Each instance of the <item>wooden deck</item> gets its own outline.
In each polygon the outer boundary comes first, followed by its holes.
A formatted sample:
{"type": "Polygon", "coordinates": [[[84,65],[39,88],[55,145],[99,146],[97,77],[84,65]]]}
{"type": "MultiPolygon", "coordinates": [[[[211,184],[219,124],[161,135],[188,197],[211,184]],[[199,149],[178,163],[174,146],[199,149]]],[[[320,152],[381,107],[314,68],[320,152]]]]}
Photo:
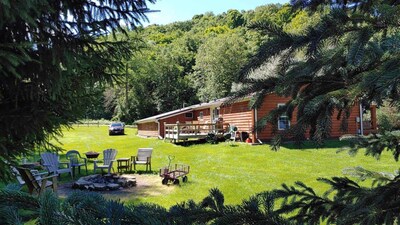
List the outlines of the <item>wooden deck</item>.
{"type": "Polygon", "coordinates": [[[215,134],[224,133],[224,132],[227,128],[227,124],[218,124],[214,123],[202,124],[187,124],[179,123],[177,124],[164,124],[165,131],[164,132],[164,139],[175,141],[193,139],[202,139],[207,137],[209,133],[215,134]]]}

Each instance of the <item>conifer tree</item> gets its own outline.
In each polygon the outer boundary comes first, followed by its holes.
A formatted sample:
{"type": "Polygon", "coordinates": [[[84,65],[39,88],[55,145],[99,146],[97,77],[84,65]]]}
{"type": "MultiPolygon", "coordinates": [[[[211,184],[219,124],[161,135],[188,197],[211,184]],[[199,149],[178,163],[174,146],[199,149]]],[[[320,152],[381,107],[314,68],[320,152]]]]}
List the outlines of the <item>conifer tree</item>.
{"type": "Polygon", "coordinates": [[[88,0],[75,1],[61,0],[35,1],[37,0],[17,1],[1,0],[0,5],[0,120],[0,174],[6,171],[5,162],[14,163],[17,157],[26,154],[32,153],[35,147],[51,147],[49,141],[50,136],[60,134],[61,126],[69,124],[82,117],[90,98],[92,88],[117,78],[116,73],[122,65],[122,59],[127,58],[133,49],[126,40],[122,38],[112,41],[105,36],[117,37],[127,29],[134,29],[141,20],[146,19],[145,13],[147,9],[146,2],[154,2],[155,0],[144,1],[140,0],[125,1],[107,0],[92,1],[88,0]]]}
{"type": "MultiPolygon", "coordinates": [[[[303,9],[310,13],[318,11],[322,17],[316,24],[306,28],[305,32],[293,34],[268,21],[252,24],[252,28],[257,29],[268,37],[252,60],[242,72],[242,80],[246,87],[235,95],[240,96],[256,92],[252,107],[257,108],[262,98],[267,94],[273,92],[293,98],[285,107],[275,110],[263,120],[274,124],[280,114],[285,113],[292,116],[297,108],[297,124],[289,129],[286,134],[290,134],[301,140],[308,129],[313,139],[320,142],[328,137],[333,119],[346,119],[349,114],[349,108],[359,100],[365,103],[389,101],[395,106],[400,107],[399,90],[400,35],[399,31],[400,13],[400,1],[392,0],[340,0],[336,1],[322,0],[292,0],[293,9],[303,9]],[[338,118],[331,118],[335,110],[339,112],[338,118]]],[[[383,174],[356,168],[352,175],[375,178],[372,187],[367,188],[346,177],[334,177],[330,179],[320,179],[320,181],[328,184],[331,188],[320,196],[311,187],[299,181],[293,186],[285,185],[274,193],[285,201],[277,213],[286,214],[297,224],[320,224],[322,220],[329,224],[396,224],[400,215],[400,181],[398,175],[387,176],[383,174]]],[[[386,150],[392,152],[395,160],[398,160],[400,152],[400,136],[398,131],[390,131],[375,135],[356,138],[349,151],[354,154],[361,148],[366,148],[366,154],[379,158],[382,152],[386,150]]],[[[279,144],[282,136],[277,136],[275,144],[279,144]]]]}
{"type": "MultiPolygon", "coordinates": [[[[277,118],[282,112],[292,116],[295,108],[297,115],[297,124],[286,132],[301,140],[308,129],[312,137],[319,142],[328,137],[331,129],[332,119],[342,119],[342,130],[346,130],[346,119],[349,115],[350,108],[359,100],[369,105],[372,101],[379,103],[387,99],[397,106],[399,97],[399,76],[400,38],[398,30],[399,24],[399,1],[355,1],[292,1],[293,9],[304,8],[310,13],[317,11],[321,14],[320,21],[314,25],[304,28],[305,32],[297,33],[291,33],[270,21],[256,22],[250,26],[268,37],[261,46],[250,62],[242,71],[242,81],[246,86],[235,96],[243,96],[257,91],[252,107],[257,108],[266,94],[273,92],[283,96],[289,96],[293,99],[287,103],[286,107],[275,111],[263,120],[276,124],[277,118]],[[338,117],[332,118],[336,109],[338,117]]],[[[280,140],[281,136],[277,135],[276,142],[280,140]]]]}

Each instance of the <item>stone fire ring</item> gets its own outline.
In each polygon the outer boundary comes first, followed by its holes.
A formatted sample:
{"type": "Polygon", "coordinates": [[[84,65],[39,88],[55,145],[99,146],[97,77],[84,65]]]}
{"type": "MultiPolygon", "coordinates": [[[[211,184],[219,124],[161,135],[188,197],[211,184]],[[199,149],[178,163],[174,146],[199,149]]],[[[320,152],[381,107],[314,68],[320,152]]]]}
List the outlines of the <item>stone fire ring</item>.
{"type": "Polygon", "coordinates": [[[130,188],[136,186],[136,180],[135,176],[131,175],[123,174],[125,175],[120,175],[112,174],[108,175],[94,174],[96,175],[91,175],[79,178],[79,180],[75,181],[72,185],[72,189],[77,189],[95,191],[118,190],[126,188],[130,188]]]}

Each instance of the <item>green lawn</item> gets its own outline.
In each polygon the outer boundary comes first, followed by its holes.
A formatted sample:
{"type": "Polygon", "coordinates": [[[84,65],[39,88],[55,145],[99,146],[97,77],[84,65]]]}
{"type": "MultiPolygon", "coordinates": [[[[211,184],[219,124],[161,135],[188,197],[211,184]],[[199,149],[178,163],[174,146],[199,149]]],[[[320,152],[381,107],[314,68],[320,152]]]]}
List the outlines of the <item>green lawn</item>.
{"type": "MultiPolygon", "coordinates": [[[[206,144],[191,145],[186,147],[155,139],[140,138],[136,136],[136,129],[126,128],[126,135],[120,136],[108,136],[107,127],[76,127],[71,130],[65,130],[64,135],[60,140],[64,149],[75,149],[83,153],[91,150],[100,152],[107,148],[114,148],[118,150],[117,158],[128,157],[136,154],[138,147],[150,147],[154,148],[152,160],[153,171],[157,171],[161,167],[168,164],[168,155],[175,155],[174,163],[182,163],[190,165],[189,182],[178,186],[170,186],[170,191],[166,194],[155,196],[127,196],[128,202],[153,202],[167,207],[189,199],[200,201],[207,195],[210,188],[217,187],[224,193],[226,204],[235,204],[256,193],[281,187],[282,183],[291,184],[299,180],[304,182],[321,192],[328,187],[315,180],[320,177],[342,176],[342,170],[348,167],[361,166],[370,170],[391,172],[398,169],[398,165],[389,154],[385,153],[379,161],[361,154],[355,157],[349,156],[346,152],[336,153],[338,147],[334,147],[336,142],[330,143],[330,148],[317,149],[313,148],[297,150],[293,147],[284,147],[278,152],[271,151],[269,145],[250,146],[240,142],[235,147],[225,143],[221,143],[216,145],[206,144]]],[[[93,170],[93,165],[89,165],[90,169],[93,170]]]]}

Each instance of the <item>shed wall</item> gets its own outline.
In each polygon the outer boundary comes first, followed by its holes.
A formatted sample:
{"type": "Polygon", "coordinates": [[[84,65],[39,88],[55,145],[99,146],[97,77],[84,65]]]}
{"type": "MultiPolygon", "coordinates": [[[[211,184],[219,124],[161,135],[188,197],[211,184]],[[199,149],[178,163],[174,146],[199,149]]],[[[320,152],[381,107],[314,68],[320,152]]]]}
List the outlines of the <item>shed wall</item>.
{"type": "Polygon", "coordinates": [[[147,137],[158,137],[158,124],[154,122],[148,122],[150,123],[146,123],[138,124],[138,135],[144,136],[147,137]]]}

